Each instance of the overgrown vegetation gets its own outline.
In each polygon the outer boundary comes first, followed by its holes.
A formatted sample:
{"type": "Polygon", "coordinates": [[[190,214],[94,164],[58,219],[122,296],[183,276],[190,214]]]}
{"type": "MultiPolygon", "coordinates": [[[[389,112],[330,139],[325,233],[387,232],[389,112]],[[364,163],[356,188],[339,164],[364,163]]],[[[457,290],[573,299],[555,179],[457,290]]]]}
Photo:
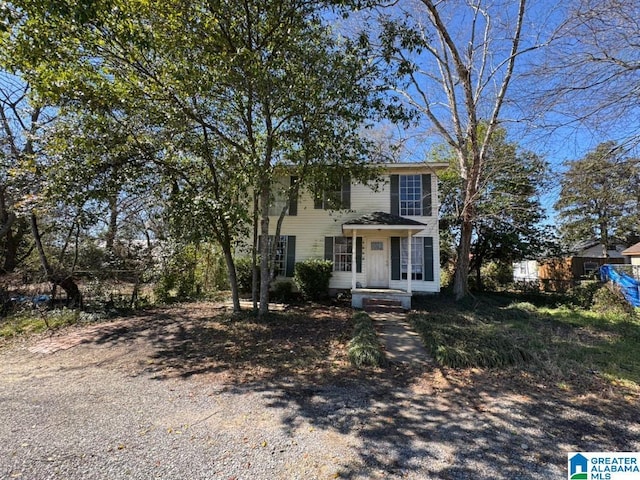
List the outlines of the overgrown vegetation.
{"type": "Polygon", "coordinates": [[[452,315],[444,318],[438,315],[425,315],[412,317],[413,326],[421,335],[428,349],[439,364],[453,368],[484,367],[492,368],[521,364],[531,360],[532,356],[527,347],[523,344],[525,339],[516,339],[504,332],[501,323],[485,322],[467,315],[453,313],[452,315]]]}
{"type": "MultiPolygon", "coordinates": [[[[542,376],[562,387],[580,384],[588,384],[598,378],[635,389],[640,389],[640,323],[635,311],[625,308],[617,295],[606,287],[601,287],[585,296],[593,299],[593,310],[577,308],[570,295],[563,306],[546,306],[515,299],[510,296],[485,295],[466,302],[457,302],[444,298],[429,302],[428,312],[410,315],[411,322],[421,335],[429,351],[440,365],[455,368],[481,367],[490,368],[503,368],[516,366],[532,374],[542,376]]],[[[588,285],[589,292],[595,287],[588,285]]]]}
{"type": "Polygon", "coordinates": [[[66,309],[46,311],[35,309],[16,313],[0,320],[0,338],[10,338],[24,334],[39,333],[47,330],[51,330],[74,324],[86,318],[87,314],[81,315],[80,311],[66,309]]]}
{"type": "Polygon", "coordinates": [[[217,292],[228,289],[228,273],[221,254],[218,248],[213,245],[204,243],[194,244],[177,245],[162,262],[157,273],[157,277],[154,289],[155,300],[159,303],[170,303],[174,301],[181,301],[197,299],[210,298],[217,292]]]}
{"type": "Polygon", "coordinates": [[[329,282],[332,275],[333,265],[331,261],[327,260],[310,259],[305,261],[296,263],[294,273],[294,280],[297,287],[300,292],[305,299],[319,300],[327,297],[329,292],[329,282]]]}
{"type": "Polygon", "coordinates": [[[353,317],[355,325],[353,333],[353,337],[349,344],[348,351],[348,355],[351,362],[356,366],[360,368],[366,366],[379,367],[384,365],[386,361],[381,345],[374,327],[372,319],[365,312],[356,312],[353,317]]]}

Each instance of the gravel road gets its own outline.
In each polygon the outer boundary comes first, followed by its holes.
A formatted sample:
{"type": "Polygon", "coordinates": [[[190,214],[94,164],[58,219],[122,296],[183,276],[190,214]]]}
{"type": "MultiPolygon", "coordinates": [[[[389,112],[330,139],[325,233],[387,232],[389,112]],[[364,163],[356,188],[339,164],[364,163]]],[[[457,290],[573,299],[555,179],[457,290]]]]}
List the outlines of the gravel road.
{"type": "Polygon", "coordinates": [[[272,479],[552,479],[566,478],[566,451],[640,450],[640,429],[637,405],[609,405],[601,399],[581,397],[579,401],[534,388],[521,392],[507,391],[484,380],[469,388],[453,383],[435,371],[421,373],[411,382],[398,383],[378,378],[357,381],[346,379],[316,386],[292,377],[238,384],[210,376],[173,377],[160,375],[152,367],[151,347],[144,337],[124,342],[71,341],[59,332],[55,338],[38,337],[5,345],[0,351],[0,478],[5,479],[272,479]]]}

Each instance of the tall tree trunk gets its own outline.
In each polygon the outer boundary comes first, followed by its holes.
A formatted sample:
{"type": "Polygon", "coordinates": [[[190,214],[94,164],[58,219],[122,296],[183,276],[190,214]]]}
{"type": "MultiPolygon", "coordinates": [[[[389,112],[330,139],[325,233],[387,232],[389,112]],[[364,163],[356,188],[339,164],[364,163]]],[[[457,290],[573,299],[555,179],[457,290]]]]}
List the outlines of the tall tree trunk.
{"type": "Polygon", "coordinates": [[[472,233],[472,224],[470,220],[465,221],[464,218],[461,228],[460,238],[457,250],[457,258],[454,277],[453,290],[456,300],[460,300],[468,294],[468,276],[470,260],[470,249],[472,233]]]}
{"type": "Polygon", "coordinates": [[[254,312],[258,310],[259,282],[259,267],[257,263],[257,252],[259,247],[258,243],[259,237],[258,229],[259,211],[259,199],[257,193],[254,192],[253,199],[253,239],[251,256],[252,276],[252,286],[251,284],[253,308],[254,312]]]}
{"type": "Polygon", "coordinates": [[[222,224],[223,231],[215,230],[216,238],[222,249],[228,272],[232,298],[233,310],[236,314],[241,311],[236,270],[233,255],[232,243],[225,225],[223,221],[222,224]]]}
{"type": "Polygon", "coordinates": [[[5,236],[4,255],[4,261],[2,269],[5,273],[13,272],[21,260],[18,255],[20,246],[21,246],[25,235],[28,230],[28,226],[24,218],[17,218],[14,224],[14,228],[9,228],[6,232],[5,236]]]}
{"type": "Polygon", "coordinates": [[[38,253],[41,264],[48,280],[55,285],[58,285],[65,290],[70,306],[75,307],[82,307],[82,296],[78,288],[71,275],[67,275],[63,273],[55,272],[51,266],[48,260],[42,244],[42,240],[38,228],[36,215],[31,212],[30,220],[32,232],[38,253]]]}
{"type": "Polygon", "coordinates": [[[466,296],[469,292],[468,279],[470,260],[471,245],[473,233],[473,226],[476,214],[475,207],[479,181],[482,168],[482,159],[479,153],[473,152],[473,161],[470,168],[467,168],[466,161],[466,152],[459,152],[461,172],[466,183],[464,193],[460,239],[457,250],[458,255],[456,265],[456,270],[454,276],[453,290],[455,298],[459,300],[466,296]]]}
{"type": "Polygon", "coordinates": [[[268,314],[269,292],[270,278],[269,271],[269,218],[268,211],[270,196],[270,189],[268,183],[262,182],[260,194],[261,218],[260,256],[261,254],[260,263],[261,276],[260,281],[260,303],[258,313],[259,317],[263,318],[268,314]]]}
{"type": "Polygon", "coordinates": [[[600,233],[603,258],[608,258],[609,256],[608,249],[609,251],[609,245],[608,226],[607,222],[603,222],[600,226],[600,233]]]}
{"type": "Polygon", "coordinates": [[[109,221],[108,228],[105,241],[106,245],[106,250],[111,253],[115,253],[114,247],[115,243],[115,239],[117,234],[117,219],[118,215],[117,200],[117,194],[109,197],[109,221]]]}

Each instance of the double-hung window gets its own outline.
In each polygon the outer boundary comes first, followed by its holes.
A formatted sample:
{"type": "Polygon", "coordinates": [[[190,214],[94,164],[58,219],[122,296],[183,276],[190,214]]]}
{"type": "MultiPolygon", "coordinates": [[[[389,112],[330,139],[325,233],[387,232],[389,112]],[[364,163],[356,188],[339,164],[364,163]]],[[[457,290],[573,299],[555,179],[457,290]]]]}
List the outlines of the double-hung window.
{"type": "Polygon", "coordinates": [[[348,272],[352,271],[352,254],[353,242],[351,237],[334,237],[333,259],[334,271],[341,271],[348,272]]]}
{"type": "Polygon", "coordinates": [[[324,259],[333,262],[333,271],[340,272],[351,272],[354,267],[359,274],[362,270],[362,237],[356,237],[355,247],[352,237],[325,237],[324,252],[324,259]],[[353,265],[353,248],[355,248],[356,258],[356,266],[353,265]]]}
{"type": "MultiPolygon", "coordinates": [[[[295,264],[295,236],[291,236],[281,235],[278,240],[275,246],[275,254],[273,259],[274,273],[275,276],[279,276],[292,277],[295,264]]],[[[268,239],[270,252],[274,245],[275,236],[269,235],[268,239]]]]}
{"type": "MultiPolygon", "coordinates": [[[[412,237],[411,246],[412,253],[411,258],[411,279],[420,281],[431,282],[435,280],[433,237],[412,237]]],[[[391,271],[391,280],[407,280],[409,272],[409,263],[408,240],[406,237],[390,237],[391,271]]]]}
{"type": "Polygon", "coordinates": [[[422,179],[421,175],[400,175],[399,180],[399,188],[400,216],[422,216],[422,179]]]}
{"type": "Polygon", "coordinates": [[[390,213],[394,215],[403,216],[425,216],[427,217],[432,215],[432,178],[431,174],[420,174],[398,175],[394,174],[390,176],[390,213]]]}
{"type": "MultiPolygon", "coordinates": [[[[411,258],[411,264],[412,280],[423,280],[423,272],[424,264],[423,255],[424,249],[423,238],[419,237],[413,237],[411,248],[412,253],[411,258]]],[[[402,279],[408,279],[408,266],[409,262],[408,253],[408,239],[403,237],[400,242],[400,271],[402,279]]]]}
{"type": "Polygon", "coordinates": [[[344,177],[338,182],[333,182],[327,185],[321,191],[317,193],[314,199],[314,208],[319,209],[332,210],[347,209],[351,208],[351,203],[350,199],[351,195],[351,186],[349,177],[344,177]]]}

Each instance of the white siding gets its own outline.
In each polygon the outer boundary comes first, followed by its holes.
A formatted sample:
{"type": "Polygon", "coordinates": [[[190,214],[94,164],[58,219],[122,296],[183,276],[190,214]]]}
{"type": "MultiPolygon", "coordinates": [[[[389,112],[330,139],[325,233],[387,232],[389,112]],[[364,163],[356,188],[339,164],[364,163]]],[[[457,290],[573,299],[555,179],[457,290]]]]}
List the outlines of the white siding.
{"type": "MultiPolygon", "coordinates": [[[[298,198],[297,216],[285,216],[282,226],[281,235],[296,235],[296,262],[314,258],[324,259],[324,237],[351,236],[350,232],[345,235],[342,231],[342,223],[372,212],[390,212],[390,194],[389,175],[383,178],[387,181],[376,191],[369,186],[360,184],[351,184],[351,209],[347,211],[330,211],[314,208],[314,202],[309,192],[301,191],[298,198]]],[[[412,291],[439,292],[440,279],[438,217],[437,176],[432,172],[423,168],[415,168],[396,172],[400,174],[416,174],[431,173],[432,209],[432,217],[408,217],[427,225],[423,231],[418,232],[416,236],[433,237],[434,271],[434,282],[412,281],[412,291]]],[[[352,272],[334,272],[330,284],[331,288],[351,289],[352,272]]],[[[407,235],[398,231],[361,230],[357,232],[357,236],[382,238],[407,235]]],[[[362,273],[357,274],[357,281],[366,287],[366,241],[363,241],[363,250],[362,273]]],[[[390,281],[389,288],[405,289],[407,281],[390,281]]],[[[277,217],[270,217],[270,233],[275,233],[277,217]]]]}
{"type": "Polygon", "coordinates": [[[513,278],[515,282],[520,282],[537,281],[539,277],[538,272],[538,262],[534,260],[526,260],[522,261],[513,263],[513,278]]]}

